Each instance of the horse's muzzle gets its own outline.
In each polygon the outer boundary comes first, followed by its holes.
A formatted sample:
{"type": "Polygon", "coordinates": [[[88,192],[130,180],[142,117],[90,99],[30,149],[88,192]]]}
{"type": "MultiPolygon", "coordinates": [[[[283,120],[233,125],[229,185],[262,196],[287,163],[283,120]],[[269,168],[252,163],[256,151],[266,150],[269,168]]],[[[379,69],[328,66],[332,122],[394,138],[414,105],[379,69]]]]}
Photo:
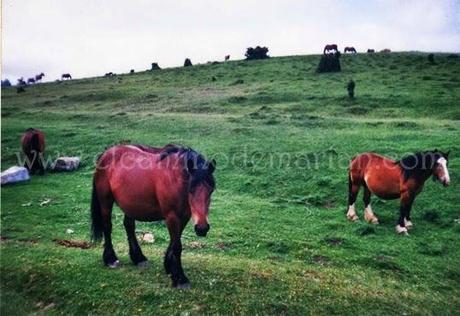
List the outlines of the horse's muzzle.
{"type": "Polygon", "coordinates": [[[208,231],[209,231],[210,227],[209,223],[204,225],[195,225],[195,231],[197,235],[197,236],[204,237],[206,236],[208,231]]]}

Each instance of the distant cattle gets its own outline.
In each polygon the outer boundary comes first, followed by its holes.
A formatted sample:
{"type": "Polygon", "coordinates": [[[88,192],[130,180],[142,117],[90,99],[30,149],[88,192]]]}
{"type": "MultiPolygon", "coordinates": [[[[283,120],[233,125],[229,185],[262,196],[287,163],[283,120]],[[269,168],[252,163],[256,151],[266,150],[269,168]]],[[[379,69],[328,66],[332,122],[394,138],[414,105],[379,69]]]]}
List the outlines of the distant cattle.
{"type": "Polygon", "coordinates": [[[384,49],[379,52],[384,53],[391,53],[391,50],[387,48],[384,49]]]}
{"type": "Polygon", "coordinates": [[[357,53],[356,49],[353,47],[345,47],[344,49],[344,53],[348,53],[346,52],[353,53],[357,53]]]}
{"type": "Polygon", "coordinates": [[[61,76],[61,80],[67,79],[70,80],[72,79],[72,76],[68,73],[63,74],[61,76]]]}
{"type": "Polygon", "coordinates": [[[108,77],[116,76],[116,74],[112,72],[108,72],[110,73],[107,73],[103,76],[108,77]]]}
{"type": "Polygon", "coordinates": [[[42,80],[42,79],[45,75],[43,72],[35,76],[35,81],[38,82],[42,80]]]}
{"type": "Polygon", "coordinates": [[[373,49],[369,49],[368,48],[367,53],[375,53],[375,50],[373,49]]]}
{"type": "Polygon", "coordinates": [[[328,44],[324,47],[323,54],[337,53],[338,52],[338,48],[337,44],[328,44]]]}
{"type": "Polygon", "coordinates": [[[228,61],[230,59],[230,55],[226,55],[225,57],[225,61],[228,61]]]}
{"type": "Polygon", "coordinates": [[[35,83],[35,79],[33,78],[28,78],[27,83],[28,84],[34,84],[35,83]]]}

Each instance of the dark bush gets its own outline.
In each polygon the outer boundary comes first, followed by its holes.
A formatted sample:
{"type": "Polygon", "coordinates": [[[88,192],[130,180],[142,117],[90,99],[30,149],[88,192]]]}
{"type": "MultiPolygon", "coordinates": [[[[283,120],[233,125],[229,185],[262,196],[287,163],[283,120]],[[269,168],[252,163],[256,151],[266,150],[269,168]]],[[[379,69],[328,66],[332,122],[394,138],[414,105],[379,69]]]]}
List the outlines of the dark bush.
{"type": "Polygon", "coordinates": [[[339,72],[341,71],[340,60],[340,56],[339,52],[334,54],[326,54],[322,55],[318,66],[316,70],[317,73],[332,72],[339,72]]]}
{"type": "Polygon", "coordinates": [[[251,47],[247,48],[247,50],[245,54],[246,60],[266,59],[270,57],[267,54],[269,50],[267,47],[262,47],[258,46],[254,48],[251,47]]]}
{"type": "Polygon", "coordinates": [[[3,80],[1,82],[1,87],[9,87],[11,86],[11,82],[7,79],[3,80]]]}
{"type": "Polygon", "coordinates": [[[159,63],[153,63],[151,64],[151,68],[152,72],[154,70],[159,70],[161,69],[158,64],[159,63]]]}
{"type": "Polygon", "coordinates": [[[188,58],[186,58],[184,62],[184,67],[192,66],[192,63],[190,59],[188,58]]]}
{"type": "Polygon", "coordinates": [[[350,98],[354,98],[354,92],[355,86],[355,82],[351,79],[348,83],[347,85],[348,95],[350,98]]]}
{"type": "Polygon", "coordinates": [[[427,58],[429,63],[432,64],[436,63],[435,62],[434,59],[434,54],[430,53],[431,54],[428,54],[427,58]]]}

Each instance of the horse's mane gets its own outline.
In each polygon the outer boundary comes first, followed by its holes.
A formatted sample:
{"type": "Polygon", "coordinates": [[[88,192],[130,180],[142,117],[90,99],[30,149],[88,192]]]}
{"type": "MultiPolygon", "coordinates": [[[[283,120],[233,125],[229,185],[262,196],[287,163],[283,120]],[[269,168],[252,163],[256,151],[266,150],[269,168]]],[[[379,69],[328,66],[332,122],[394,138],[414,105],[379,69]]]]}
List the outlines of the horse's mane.
{"type": "Polygon", "coordinates": [[[192,190],[199,184],[204,182],[213,188],[215,188],[215,182],[211,168],[210,170],[211,163],[204,158],[204,156],[199,153],[191,148],[173,144],[167,144],[164,148],[160,155],[160,161],[164,159],[172,154],[176,153],[180,156],[184,157],[187,164],[186,168],[189,172],[191,176],[191,188],[192,190]]]}
{"type": "Polygon", "coordinates": [[[437,150],[432,151],[417,152],[413,154],[404,157],[395,163],[400,165],[405,180],[412,177],[422,177],[431,174],[432,171],[435,164],[438,159],[446,155],[437,150]]]}

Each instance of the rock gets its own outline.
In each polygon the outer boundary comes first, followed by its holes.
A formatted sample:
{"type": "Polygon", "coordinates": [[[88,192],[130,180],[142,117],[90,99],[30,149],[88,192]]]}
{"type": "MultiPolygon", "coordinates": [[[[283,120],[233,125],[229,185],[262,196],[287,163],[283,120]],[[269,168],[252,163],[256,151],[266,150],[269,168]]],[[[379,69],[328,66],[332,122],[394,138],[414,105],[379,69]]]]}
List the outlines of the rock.
{"type": "Polygon", "coordinates": [[[154,240],[154,235],[151,233],[144,233],[142,237],[142,240],[147,243],[154,243],[155,239],[154,240]]]}
{"type": "Polygon", "coordinates": [[[69,234],[75,233],[74,232],[74,230],[68,228],[67,230],[66,228],[66,233],[69,234]]]}
{"type": "Polygon", "coordinates": [[[1,185],[2,185],[19,182],[26,181],[30,179],[29,173],[27,169],[24,167],[14,166],[2,172],[1,173],[1,185]]]}
{"type": "Polygon", "coordinates": [[[80,157],[59,157],[51,164],[50,168],[51,170],[56,172],[69,171],[73,171],[77,169],[78,169],[80,162],[80,157]]]}

